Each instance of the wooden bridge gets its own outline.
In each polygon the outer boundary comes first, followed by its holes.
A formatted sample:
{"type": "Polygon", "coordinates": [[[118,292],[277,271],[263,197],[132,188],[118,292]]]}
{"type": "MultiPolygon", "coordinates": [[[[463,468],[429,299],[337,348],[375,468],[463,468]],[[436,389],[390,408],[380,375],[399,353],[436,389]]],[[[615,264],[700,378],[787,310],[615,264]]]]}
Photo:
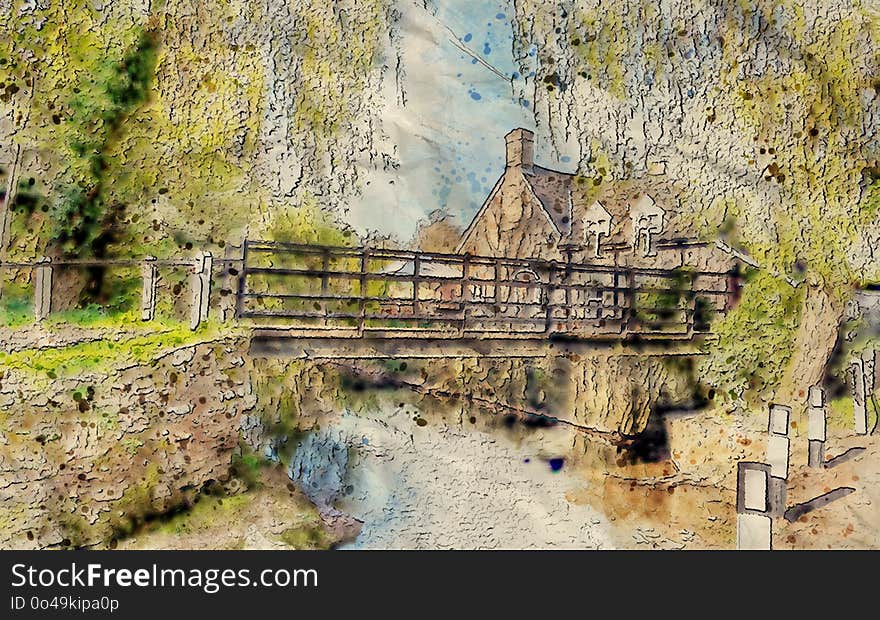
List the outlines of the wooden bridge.
{"type": "MultiPolygon", "coordinates": [[[[653,345],[667,354],[688,349],[683,344],[710,336],[712,323],[730,308],[739,290],[731,272],[700,271],[688,268],[656,269],[627,267],[615,252],[611,264],[585,264],[524,258],[464,255],[361,247],[354,248],[248,240],[239,248],[227,248],[223,258],[201,251],[195,259],[51,260],[47,258],[31,263],[0,263],[0,270],[30,271],[35,319],[42,320],[53,311],[53,272],[68,269],[115,269],[141,272],[143,321],[155,318],[159,287],[189,277],[191,328],[196,329],[213,307],[223,320],[233,318],[254,329],[253,348],[255,352],[334,357],[400,356],[402,350],[412,357],[508,357],[541,355],[550,348],[561,352],[604,345],[629,344],[642,351],[653,345]]],[[[700,243],[689,242],[687,250],[700,243]]]]}
{"type": "Polygon", "coordinates": [[[236,300],[236,315],[260,325],[254,338],[257,348],[269,352],[291,347],[290,339],[326,340],[328,349],[342,340],[368,340],[373,347],[378,341],[412,340],[414,352],[433,357],[432,348],[455,348],[455,341],[482,356],[510,356],[510,340],[529,356],[530,343],[544,347],[550,340],[570,348],[580,343],[655,343],[701,339],[711,332],[711,323],[729,309],[736,293],[730,272],[699,271],[686,268],[667,270],[503,257],[478,256],[368,248],[351,248],[255,241],[244,243],[236,300]]]}

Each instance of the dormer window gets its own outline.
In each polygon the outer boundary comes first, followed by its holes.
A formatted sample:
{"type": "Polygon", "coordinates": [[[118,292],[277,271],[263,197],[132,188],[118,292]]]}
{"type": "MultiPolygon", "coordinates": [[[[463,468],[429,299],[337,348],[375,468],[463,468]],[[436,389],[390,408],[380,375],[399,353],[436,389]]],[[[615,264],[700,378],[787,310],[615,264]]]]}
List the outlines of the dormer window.
{"type": "Polygon", "coordinates": [[[596,258],[600,257],[600,246],[602,237],[609,237],[611,233],[612,223],[612,217],[602,204],[597,201],[586,210],[584,221],[584,241],[586,245],[592,247],[596,258]]]}
{"type": "Polygon", "coordinates": [[[665,211],[648,195],[643,195],[634,203],[630,203],[630,213],[633,235],[633,249],[635,254],[645,257],[652,257],[657,255],[655,244],[655,236],[663,232],[666,219],[665,211]]]}

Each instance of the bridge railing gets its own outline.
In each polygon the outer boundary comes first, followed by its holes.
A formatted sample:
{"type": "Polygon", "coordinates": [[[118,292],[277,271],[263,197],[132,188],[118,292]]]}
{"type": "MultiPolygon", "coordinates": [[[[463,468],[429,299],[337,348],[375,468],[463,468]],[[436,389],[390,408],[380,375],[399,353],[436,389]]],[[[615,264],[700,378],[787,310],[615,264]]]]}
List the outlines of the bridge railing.
{"type": "Polygon", "coordinates": [[[256,241],[245,242],[237,299],[237,316],[270,324],[292,325],[305,330],[348,331],[361,336],[364,332],[386,330],[432,332],[447,336],[566,334],[574,337],[617,338],[624,336],[686,338],[709,331],[712,319],[727,310],[731,293],[728,273],[682,269],[668,270],[560,262],[521,258],[477,256],[372,248],[351,248],[256,241]]]}
{"type": "Polygon", "coordinates": [[[195,329],[208,317],[212,283],[218,279],[233,277],[237,272],[232,266],[241,264],[241,258],[214,258],[210,252],[198,252],[194,256],[162,259],[150,256],[130,259],[62,258],[45,257],[31,261],[0,261],[0,318],[5,323],[17,324],[27,322],[28,317],[39,322],[54,314],[71,318],[78,314],[77,291],[87,289],[93,282],[102,281],[104,290],[87,291],[92,302],[87,305],[108,316],[137,314],[142,321],[153,321],[159,313],[163,319],[189,320],[191,329],[195,329]]]}
{"type": "Polygon", "coordinates": [[[45,259],[24,263],[0,262],[0,287],[12,277],[29,287],[32,315],[38,321],[59,310],[55,290],[65,288],[65,274],[95,270],[111,271],[132,291],[139,279],[141,320],[152,321],[160,307],[186,319],[194,330],[208,317],[210,307],[222,321],[235,317],[262,325],[280,325],[314,331],[349,332],[357,337],[371,331],[435,333],[439,336],[527,336],[555,334],[595,338],[645,337],[686,338],[709,331],[712,319],[727,310],[732,293],[727,272],[635,268],[509,257],[491,257],[373,248],[357,248],[247,241],[241,246],[226,246],[224,257],[205,252],[176,259],[45,259]]]}

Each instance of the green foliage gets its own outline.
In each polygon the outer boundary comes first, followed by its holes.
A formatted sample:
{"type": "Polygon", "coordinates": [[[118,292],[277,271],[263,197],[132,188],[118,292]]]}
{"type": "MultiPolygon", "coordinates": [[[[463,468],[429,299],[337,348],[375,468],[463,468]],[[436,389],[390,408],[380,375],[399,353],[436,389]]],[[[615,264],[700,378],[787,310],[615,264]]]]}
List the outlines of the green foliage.
{"type": "Polygon", "coordinates": [[[348,246],[358,240],[352,231],[343,226],[328,212],[320,209],[313,198],[305,200],[301,206],[285,208],[277,212],[267,231],[267,235],[270,240],[287,243],[313,244],[335,246],[348,246]]]}
{"type": "Polygon", "coordinates": [[[691,318],[694,330],[698,332],[708,331],[715,314],[714,306],[711,300],[694,292],[697,273],[693,269],[680,267],[673,270],[670,278],[662,281],[662,290],[638,293],[635,298],[635,316],[639,321],[648,326],[655,325],[659,328],[668,322],[684,322],[687,312],[692,311],[691,318]]]}
{"type": "Polygon", "coordinates": [[[122,497],[114,503],[113,510],[110,514],[108,521],[114,539],[124,538],[134,532],[137,528],[147,517],[157,514],[158,510],[154,503],[154,493],[159,481],[159,469],[157,465],[151,463],[147,468],[143,479],[134,483],[125,490],[122,497]]]}
{"type": "Polygon", "coordinates": [[[243,481],[250,490],[258,485],[260,477],[260,470],[270,463],[265,458],[255,452],[248,446],[242,443],[240,446],[240,454],[234,455],[231,468],[232,474],[243,481]]]}
{"type": "MultiPolygon", "coordinates": [[[[68,346],[32,348],[12,352],[0,351],[0,368],[14,369],[31,374],[35,377],[48,381],[63,377],[74,377],[92,372],[107,371],[116,365],[124,363],[137,364],[149,363],[166,350],[189,343],[198,342],[217,335],[219,331],[217,324],[205,323],[195,332],[189,330],[187,325],[171,322],[165,323],[157,322],[150,325],[148,334],[129,333],[117,340],[105,339],[78,343],[68,346]]],[[[108,318],[98,315],[93,317],[92,327],[115,326],[120,324],[118,317],[108,318]]],[[[122,322],[130,324],[137,320],[130,316],[122,322]]],[[[223,331],[228,335],[229,329],[223,331]]]]}
{"type": "MultiPolygon", "coordinates": [[[[152,3],[148,15],[136,0],[115,0],[112,9],[97,9],[87,0],[41,3],[13,0],[0,17],[0,103],[16,122],[12,140],[23,147],[23,176],[35,175],[36,186],[21,192],[12,224],[14,253],[30,259],[46,252],[84,257],[169,256],[191,245],[238,243],[245,230],[253,237],[262,234],[261,225],[271,221],[279,238],[346,244],[347,237],[337,238],[318,208],[306,207],[314,221],[286,221],[287,205],[278,205],[266,184],[266,167],[276,163],[260,149],[261,123],[265,116],[267,72],[289,72],[296,83],[287,134],[277,137],[295,147],[296,204],[316,204],[311,192],[320,187],[322,199],[338,192],[326,192],[328,175],[344,194],[357,179],[349,173],[352,136],[366,131],[361,115],[373,113],[363,103],[388,24],[388,0],[328,3],[310,0],[299,3],[290,23],[278,25],[272,8],[244,0],[201,4],[196,12],[178,3],[152,3]],[[289,46],[290,65],[267,64],[262,26],[293,28],[294,36],[269,43],[289,46]],[[37,155],[40,173],[27,169],[37,155]]],[[[108,301],[103,271],[95,270],[84,301],[108,301]]]]}
{"type": "Polygon", "coordinates": [[[319,521],[312,523],[305,523],[285,530],[281,535],[281,540],[287,545],[296,550],[320,550],[327,549],[331,546],[331,541],[324,528],[319,521]]]}
{"type": "Polygon", "coordinates": [[[124,232],[119,225],[120,213],[126,207],[121,204],[108,204],[104,191],[105,178],[107,168],[106,153],[123,134],[125,119],[147,100],[156,65],[158,43],[155,34],[144,31],[135,47],[127,53],[121,61],[105,60],[94,75],[85,77],[68,104],[72,114],[68,119],[70,147],[74,160],[71,164],[73,174],[66,193],[53,214],[55,229],[53,241],[66,255],[105,257],[108,244],[119,242],[124,232]]]}
{"type": "Polygon", "coordinates": [[[252,503],[253,498],[248,494],[242,494],[229,497],[221,497],[202,494],[196,497],[191,504],[182,506],[174,513],[152,523],[146,524],[142,531],[147,532],[154,531],[178,536],[197,531],[219,523],[223,523],[226,519],[243,517],[241,513],[248,509],[252,503]]]}
{"type": "Polygon", "coordinates": [[[77,549],[89,542],[89,534],[93,530],[87,519],[82,515],[75,512],[59,514],[57,520],[60,530],[63,536],[62,545],[67,548],[77,549]]]}
{"type": "Polygon", "coordinates": [[[714,388],[724,397],[734,400],[742,397],[749,401],[758,397],[767,387],[778,384],[792,355],[793,344],[799,321],[799,310],[803,289],[796,289],[786,282],[763,271],[748,272],[741,300],[723,319],[715,323],[713,330],[718,336],[718,343],[710,348],[701,368],[701,373],[706,384],[714,388]]]}
{"type": "Polygon", "coordinates": [[[5,279],[0,279],[0,287],[2,287],[2,297],[0,297],[0,326],[17,327],[25,324],[33,320],[33,294],[31,289],[22,285],[15,281],[4,281],[5,279]]]}

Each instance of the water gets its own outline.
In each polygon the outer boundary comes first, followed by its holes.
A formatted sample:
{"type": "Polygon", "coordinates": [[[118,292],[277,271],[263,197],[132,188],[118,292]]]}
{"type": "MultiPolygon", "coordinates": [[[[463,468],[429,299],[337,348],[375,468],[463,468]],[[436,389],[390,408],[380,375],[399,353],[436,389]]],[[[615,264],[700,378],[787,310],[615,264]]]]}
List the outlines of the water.
{"type": "Polygon", "coordinates": [[[346,480],[339,482],[337,509],[364,522],[360,535],[347,549],[402,549],[607,548],[611,546],[605,518],[589,506],[571,504],[566,498],[567,492],[584,486],[585,482],[556,458],[571,446],[571,430],[560,428],[534,430],[522,441],[514,440],[507,431],[482,432],[465,422],[464,426],[433,422],[421,427],[414,421],[413,410],[394,408],[370,414],[347,413],[327,432],[337,437],[347,437],[350,459],[346,480]]]}

